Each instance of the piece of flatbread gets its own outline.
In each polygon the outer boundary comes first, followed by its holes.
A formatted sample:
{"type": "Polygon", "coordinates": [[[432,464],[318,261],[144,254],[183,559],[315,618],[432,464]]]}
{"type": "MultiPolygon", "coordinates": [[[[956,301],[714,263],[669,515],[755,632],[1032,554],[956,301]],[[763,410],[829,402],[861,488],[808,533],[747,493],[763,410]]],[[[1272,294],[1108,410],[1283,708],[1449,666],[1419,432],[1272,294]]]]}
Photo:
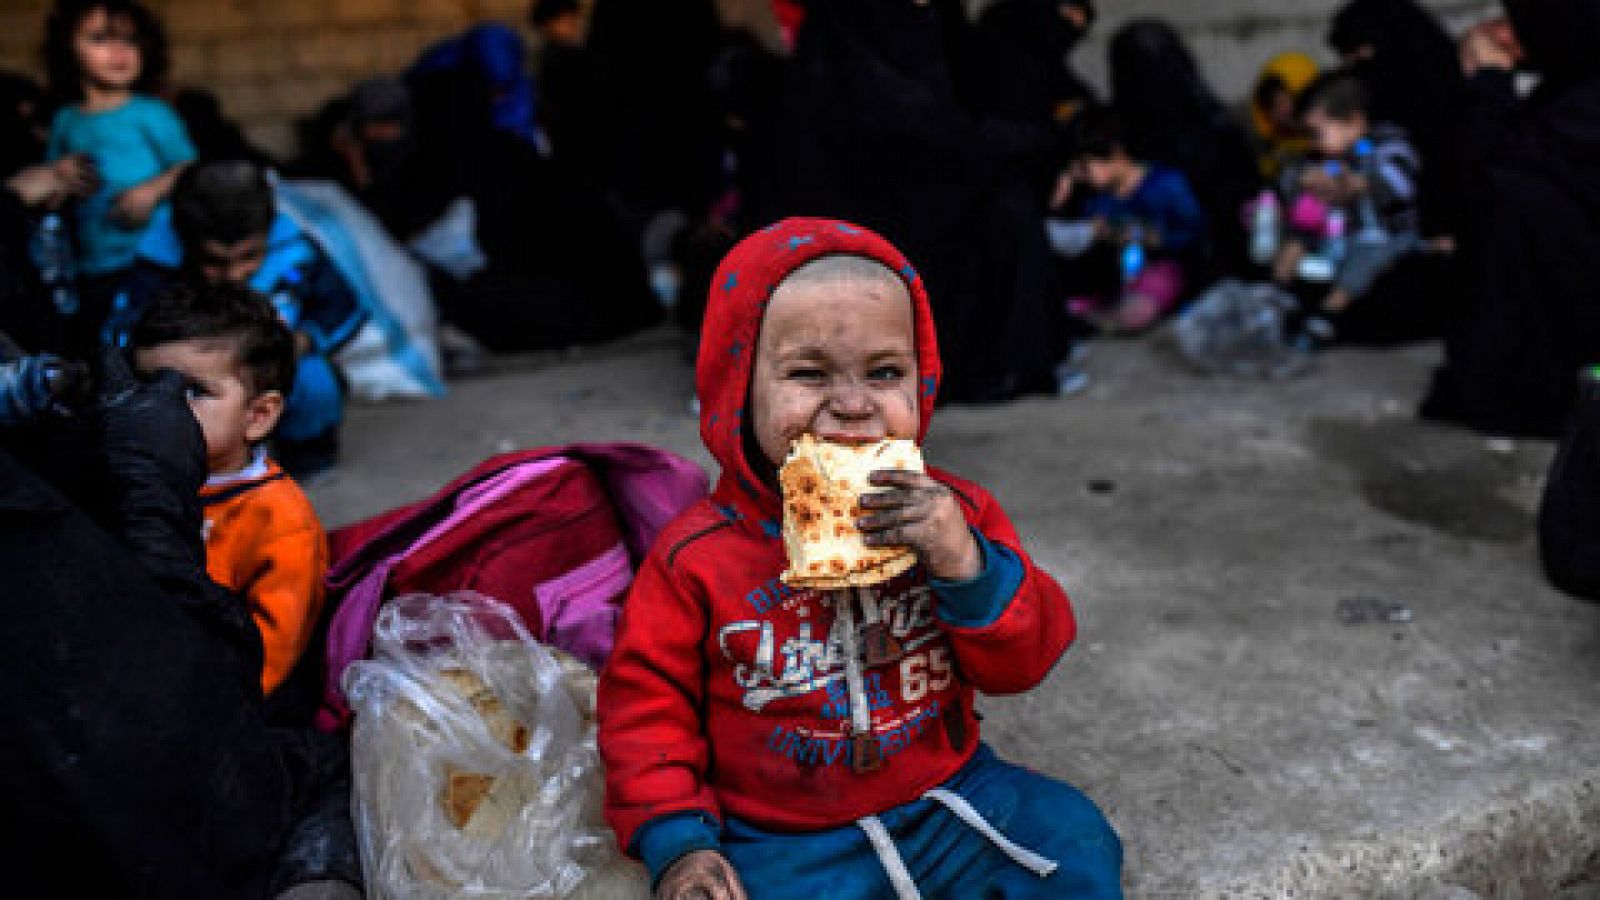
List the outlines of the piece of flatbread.
{"type": "Polygon", "coordinates": [[[530,738],[527,728],[513,717],[498,697],[478,675],[470,670],[455,668],[446,668],[438,673],[442,682],[466,699],[483,720],[490,733],[500,744],[513,753],[520,754],[526,751],[530,738]]]}
{"type": "Polygon", "coordinates": [[[912,549],[902,546],[869,547],[854,522],[863,514],[858,501],[862,494],[883,490],[869,483],[869,473],[882,469],[925,471],[920,450],[912,440],[888,439],[866,444],[838,444],[803,435],[795,442],[779,474],[784,506],[783,535],[790,567],[780,576],[787,585],[804,588],[833,589],[872,585],[889,580],[911,568],[917,562],[912,549]]]}
{"type": "Polygon", "coordinates": [[[445,782],[441,802],[448,820],[458,829],[464,828],[496,785],[497,779],[494,775],[461,771],[447,764],[445,772],[445,782]]]}

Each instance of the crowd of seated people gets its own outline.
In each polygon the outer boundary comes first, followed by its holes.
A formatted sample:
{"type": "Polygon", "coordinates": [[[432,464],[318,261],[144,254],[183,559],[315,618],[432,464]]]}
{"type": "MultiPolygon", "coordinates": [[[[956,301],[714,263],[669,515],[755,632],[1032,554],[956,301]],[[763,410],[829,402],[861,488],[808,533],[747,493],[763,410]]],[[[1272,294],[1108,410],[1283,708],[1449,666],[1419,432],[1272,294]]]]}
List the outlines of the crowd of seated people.
{"type": "MultiPolygon", "coordinates": [[[[124,691],[95,666],[38,652],[15,663],[62,679],[33,699],[7,684],[6,713],[30,724],[6,777],[22,778],[74,735],[73,702],[95,700],[115,719],[153,723],[118,746],[150,771],[150,788],[224,799],[216,822],[239,829],[233,844],[166,810],[144,812],[111,768],[61,775],[75,796],[115,798],[77,818],[52,808],[42,779],[17,787],[43,847],[65,840],[128,848],[120,863],[50,887],[117,894],[133,883],[217,896],[219,883],[277,892],[303,882],[356,882],[341,748],[309,733],[303,691],[329,549],[296,482],[337,464],[353,347],[402,332],[392,296],[351,255],[382,253],[454,331],[457,351],[538,352],[616,339],[668,316],[698,335],[713,283],[717,261],[764,225],[798,215],[848,220],[882,235],[917,266],[891,275],[924,290],[944,363],[938,403],[985,404],[1081,388],[1084,342],[1152,330],[1222,278],[1275,282],[1293,302],[1294,348],[1313,355],[1340,341],[1444,338],[1446,353],[1422,412],[1498,435],[1555,436],[1591,382],[1576,375],[1600,361],[1600,225],[1600,0],[1504,0],[1509,18],[1473,27],[1458,44],[1416,0],[1349,0],[1330,22],[1331,68],[1293,51],[1270,59],[1241,110],[1222,102],[1176,28],[1151,18],[1124,23],[1109,40],[1109,91],[1102,94],[1072,70],[1069,57],[1102,13],[1091,0],[994,0],[975,18],[960,0],[772,2],[756,30],[724,28],[712,0],[533,0],[527,18],[538,54],[511,24],[482,23],[430,45],[402,72],[372,73],[302,124],[299,153],[280,161],[252,144],[205,85],[171,85],[163,23],[137,0],[57,0],[43,24],[44,80],[0,76],[0,365],[42,351],[95,362],[97,416],[65,434],[0,436],[0,511],[43,517],[72,500],[100,518],[51,518],[52,530],[11,528],[5,559],[48,558],[71,578],[52,581],[26,565],[28,589],[100,615],[87,598],[116,586],[127,606],[75,640],[107,650],[116,671],[147,674],[207,723],[154,721],[153,694],[124,691]],[[237,769],[188,768],[162,748],[200,745],[237,769]]],[[[1557,580],[1592,594],[1590,432],[1564,453],[1546,522],[1557,580]]],[[[29,401],[0,389],[0,430],[29,401]]]]}

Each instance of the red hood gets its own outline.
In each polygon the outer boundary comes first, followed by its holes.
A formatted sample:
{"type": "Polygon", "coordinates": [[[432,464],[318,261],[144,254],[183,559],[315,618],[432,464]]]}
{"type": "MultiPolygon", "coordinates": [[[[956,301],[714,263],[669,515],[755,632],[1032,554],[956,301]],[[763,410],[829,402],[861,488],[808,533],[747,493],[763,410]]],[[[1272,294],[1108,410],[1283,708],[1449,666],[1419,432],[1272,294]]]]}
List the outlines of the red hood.
{"type": "Polygon", "coordinates": [[[912,299],[919,374],[919,443],[925,435],[931,418],[941,372],[934,323],[923,281],[905,257],[884,238],[862,227],[838,220],[790,217],[744,238],[723,260],[711,283],[696,369],[696,390],[701,403],[701,432],[703,443],[723,468],[713,498],[728,516],[755,523],[774,536],[778,533],[779,500],[774,489],[763,481],[745,455],[743,431],[751,371],[762,318],[772,291],[790,272],[810,261],[831,254],[847,254],[875,259],[901,275],[912,299]]]}

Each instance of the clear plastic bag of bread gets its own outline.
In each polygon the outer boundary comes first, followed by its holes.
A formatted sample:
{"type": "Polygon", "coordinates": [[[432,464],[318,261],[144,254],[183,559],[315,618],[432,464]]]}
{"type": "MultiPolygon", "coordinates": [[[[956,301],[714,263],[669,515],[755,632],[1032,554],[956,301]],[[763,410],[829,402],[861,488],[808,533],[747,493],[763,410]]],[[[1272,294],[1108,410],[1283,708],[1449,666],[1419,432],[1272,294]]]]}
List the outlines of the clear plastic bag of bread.
{"type": "Polygon", "coordinates": [[[388,603],[375,622],[371,658],[351,665],[342,683],[355,713],[352,740],[356,816],[370,898],[571,898],[613,900],[649,897],[648,877],[643,868],[622,856],[600,814],[604,777],[596,745],[594,714],[596,675],[582,661],[533,639],[510,607],[474,593],[444,597],[412,595],[388,603]]]}

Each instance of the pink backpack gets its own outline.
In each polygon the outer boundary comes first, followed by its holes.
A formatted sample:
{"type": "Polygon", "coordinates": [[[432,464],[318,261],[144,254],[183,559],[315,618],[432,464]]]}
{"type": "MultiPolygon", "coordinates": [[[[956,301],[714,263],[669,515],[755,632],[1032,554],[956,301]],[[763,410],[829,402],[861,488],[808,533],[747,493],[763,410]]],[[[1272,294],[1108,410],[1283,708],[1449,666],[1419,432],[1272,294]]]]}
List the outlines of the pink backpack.
{"type": "Polygon", "coordinates": [[[335,531],[330,536],[332,564],[326,578],[332,616],[327,633],[325,686],[316,724],[329,731],[347,725],[351,715],[339,682],[348,664],[367,655],[372,629],[381,605],[390,598],[416,592],[439,594],[471,589],[514,608],[535,638],[572,653],[598,668],[609,654],[621,603],[635,570],[662,527],[707,493],[707,477],[695,463],[666,451],[641,444],[597,443],[541,448],[491,457],[429,498],[335,531]]]}

